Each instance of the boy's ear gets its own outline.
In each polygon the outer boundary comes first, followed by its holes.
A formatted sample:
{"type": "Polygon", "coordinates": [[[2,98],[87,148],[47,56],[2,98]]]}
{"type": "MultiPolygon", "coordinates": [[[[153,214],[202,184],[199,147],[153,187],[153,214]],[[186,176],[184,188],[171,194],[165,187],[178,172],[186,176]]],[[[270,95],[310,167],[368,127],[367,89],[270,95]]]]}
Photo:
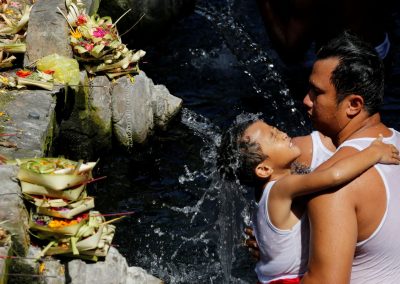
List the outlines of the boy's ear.
{"type": "Polygon", "coordinates": [[[256,168],[255,167],[255,172],[256,176],[260,178],[260,179],[264,179],[268,178],[272,175],[273,171],[273,169],[269,166],[263,162],[259,164],[258,164],[256,168]]]}

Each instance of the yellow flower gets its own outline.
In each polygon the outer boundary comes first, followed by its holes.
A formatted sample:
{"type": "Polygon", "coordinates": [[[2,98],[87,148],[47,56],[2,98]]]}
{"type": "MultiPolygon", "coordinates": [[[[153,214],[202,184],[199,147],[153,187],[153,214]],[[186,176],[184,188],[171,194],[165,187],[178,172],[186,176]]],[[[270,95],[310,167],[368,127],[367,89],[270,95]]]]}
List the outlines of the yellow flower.
{"type": "Polygon", "coordinates": [[[5,14],[9,15],[14,14],[14,11],[10,9],[6,9],[5,12],[5,14]]]}
{"type": "Polygon", "coordinates": [[[39,266],[39,274],[41,274],[45,271],[46,267],[44,262],[42,262],[39,266]]]}
{"type": "Polygon", "coordinates": [[[9,83],[9,79],[6,77],[0,76],[0,82],[4,84],[8,84],[9,83]]]}
{"type": "Polygon", "coordinates": [[[81,38],[82,36],[82,35],[77,29],[75,30],[71,30],[70,32],[72,37],[73,37],[77,39],[81,38]]]}

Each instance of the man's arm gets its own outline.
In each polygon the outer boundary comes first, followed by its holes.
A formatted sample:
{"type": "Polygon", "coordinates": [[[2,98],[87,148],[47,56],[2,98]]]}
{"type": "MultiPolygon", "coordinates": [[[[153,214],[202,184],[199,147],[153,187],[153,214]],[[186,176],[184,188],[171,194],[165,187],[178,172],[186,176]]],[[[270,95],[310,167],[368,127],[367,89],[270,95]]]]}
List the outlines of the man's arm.
{"type": "MultiPolygon", "coordinates": [[[[308,205],[308,214],[311,226],[310,255],[308,270],[301,283],[310,284],[316,283],[333,284],[349,283],[352,265],[357,239],[358,230],[355,198],[352,193],[354,188],[360,186],[358,179],[338,189],[322,193],[311,199],[308,205]]],[[[356,150],[349,148],[344,148],[339,151],[330,159],[321,166],[322,169],[341,159],[357,152],[356,150]]]]}
{"type": "Polygon", "coordinates": [[[309,220],[311,225],[310,256],[308,270],[302,282],[307,284],[314,283],[334,284],[349,283],[353,258],[357,239],[357,220],[354,206],[351,201],[346,198],[346,194],[342,193],[347,189],[343,188],[339,191],[320,195],[309,202],[308,207],[309,220]]]}

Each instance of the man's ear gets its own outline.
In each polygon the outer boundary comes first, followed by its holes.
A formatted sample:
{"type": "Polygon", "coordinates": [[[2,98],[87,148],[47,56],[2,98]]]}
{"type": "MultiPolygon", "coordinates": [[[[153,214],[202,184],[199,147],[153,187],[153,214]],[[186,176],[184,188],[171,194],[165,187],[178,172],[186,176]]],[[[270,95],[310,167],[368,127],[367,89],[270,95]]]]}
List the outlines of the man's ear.
{"type": "Polygon", "coordinates": [[[355,95],[350,95],[346,97],[347,101],[346,114],[351,117],[353,117],[359,113],[361,112],[364,107],[364,100],[362,96],[357,95],[353,94],[355,95]]]}
{"type": "Polygon", "coordinates": [[[264,179],[268,178],[272,175],[273,171],[273,169],[264,162],[263,162],[259,164],[258,164],[255,170],[255,172],[256,176],[260,178],[260,179],[264,179]]]}

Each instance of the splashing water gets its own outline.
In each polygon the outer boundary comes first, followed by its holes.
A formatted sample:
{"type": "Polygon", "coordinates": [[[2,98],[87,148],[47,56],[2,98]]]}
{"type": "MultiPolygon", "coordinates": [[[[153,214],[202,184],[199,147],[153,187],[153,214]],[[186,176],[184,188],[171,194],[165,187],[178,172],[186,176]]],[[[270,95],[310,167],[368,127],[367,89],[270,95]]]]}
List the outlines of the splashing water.
{"type": "Polygon", "coordinates": [[[124,153],[112,153],[105,161],[102,174],[109,177],[106,182],[96,185],[96,208],[105,212],[112,211],[119,212],[127,210],[138,212],[135,216],[128,217],[119,223],[115,241],[122,254],[127,258],[129,265],[141,266],[167,283],[177,284],[196,283],[255,283],[254,263],[243,243],[243,227],[249,223],[251,210],[254,205],[252,191],[247,191],[237,183],[221,180],[217,172],[217,148],[221,144],[222,134],[231,124],[239,123],[241,113],[262,113],[262,117],[289,132],[298,134],[306,131],[305,122],[268,53],[261,48],[248,32],[246,27],[235,16],[236,1],[203,0],[199,2],[193,15],[181,25],[179,30],[159,48],[164,52],[153,61],[158,63],[154,70],[145,70],[149,77],[167,86],[172,94],[182,98],[185,103],[179,118],[166,132],[158,133],[146,148],[134,151],[134,156],[128,156],[124,153]]]}
{"type": "Polygon", "coordinates": [[[197,6],[196,12],[201,15],[207,18],[210,23],[217,29],[224,38],[226,43],[239,60],[246,76],[250,79],[254,92],[258,94],[268,101],[270,108],[264,107],[263,111],[267,117],[269,115],[270,122],[280,128],[293,132],[302,132],[307,125],[302,113],[298,110],[295,102],[291,96],[289,90],[276,69],[272,60],[266,51],[261,48],[251,37],[242,24],[238,23],[232,13],[232,9],[233,1],[227,1],[228,9],[221,9],[212,4],[208,3],[204,6],[204,2],[200,2],[197,6]],[[286,113],[286,117],[284,120],[279,114],[286,113]]]}

